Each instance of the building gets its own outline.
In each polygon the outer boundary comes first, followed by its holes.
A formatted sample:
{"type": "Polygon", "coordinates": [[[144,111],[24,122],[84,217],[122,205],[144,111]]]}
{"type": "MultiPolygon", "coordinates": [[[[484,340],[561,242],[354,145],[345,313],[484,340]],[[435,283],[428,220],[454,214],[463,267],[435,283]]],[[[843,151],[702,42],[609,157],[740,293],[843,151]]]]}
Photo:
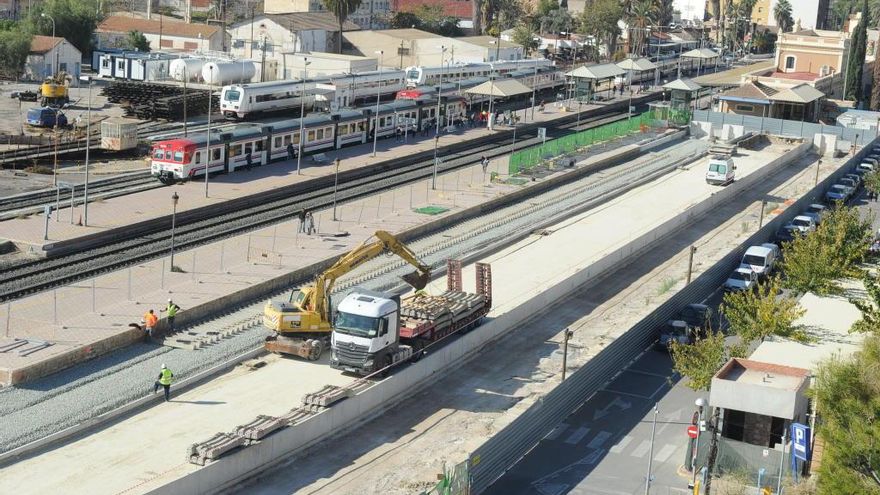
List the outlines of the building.
{"type": "Polygon", "coordinates": [[[497,38],[490,36],[470,36],[466,37],[453,38],[457,44],[462,43],[470,44],[478,48],[482,62],[490,62],[498,60],[519,60],[524,58],[524,50],[521,45],[501,39],[500,42],[497,38]]]}
{"type": "MultiPolygon", "coordinates": [[[[336,34],[338,30],[338,22],[330,12],[297,12],[281,14],[262,14],[255,17],[232,25],[229,30],[231,42],[230,53],[237,58],[261,60],[264,47],[266,59],[277,60],[280,66],[284,65],[285,54],[307,52],[325,52],[336,51],[336,34]]],[[[343,30],[360,30],[356,24],[348,21],[343,25],[343,30]]]]}
{"type": "MultiPolygon", "coordinates": [[[[362,0],[361,4],[355,11],[349,15],[347,20],[353,23],[362,29],[373,29],[385,27],[385,21],[391,12],[391,0],[362,0]]],[[[309,13],[328,12],[321,0],[264,0],[264,13],[269,14],[309,13]]]]}
{"type": "Polygon", "coordinates": [[[114,15],[108,17],[97,27],[96,34],[99,48],[121,48],[125,39],[129,32],[136,31],[141,32],[150,43],[151,51],[222,51],[224,46],[224,33],[219,27],[205,24],[195,24],[165,19],[161,16],[157,19],[148,19],[114,15]]]}
{"type": "Polygon", "coordinates": [[[808,410],[807,390],[810,385],[811,372],[807,369],[785,366],[732,357],[712,378],[709,403],[712,407],[723,408],[722,437],[764,447],[772,448],[781,443],[783,435],[792,422],[806,423],[808,410]]]}
{"type": "MultiPolygon", "coordinates": [[[[415,12],[420,6],[440,8],[443,16],[454,17],[471,25],[473,10],[473,0],[391,0],[391,8],[392,12],[415,12]]],[[[472,27],[463,25],[460,21],[459,27],[472,27]]]]}
{"type": "MultiPolygon", "coordinates": [[[[792,8],[792,19],[803,28],[821,28],[826,26],[830,0],[797,0],[789,2],[792,8]]],[[[751,21],[760,25],[776,26],[776,20],[773,13],[778,0],[757,0],[751,15],[751,21]]],[[[725,16],[726,1],[720,1],[720,12],[716,15],[712,0],[706,0],[704,11],[711,19],[717,19],[719,15],[725,16]]],[[[692,0],[679,0],[676,4],[688,2],[692,0]]],[[[679,7],[682,12],[682,18],[685,17],[685,10],[679,7]]]]}
{"type": "Polygon", "coordinates": [[[350,55],[342,55],[333,53],[315,52],[308,53],[299,52],[295,53],[284,53],[282,67],[284,79],[294,79],[306,74],[310,77],[315,77],[345,74],[352,74],[375,71],[378,69],[378,61],[376,57],[365,57],[350,55]],[[308,62],[308,73],[305,72],[306,62],[308,62]]]}
{"type": "Polygon", "coordinates": [[[64,38],[36,35],[31,42],[31,47],[25,63],[24,75],[26,79],[41,81],[59,71],[64,71],[71,75],[74,79],[78,78],[81,72],[81,64],[82,56],[81,52],[64,38]]]}

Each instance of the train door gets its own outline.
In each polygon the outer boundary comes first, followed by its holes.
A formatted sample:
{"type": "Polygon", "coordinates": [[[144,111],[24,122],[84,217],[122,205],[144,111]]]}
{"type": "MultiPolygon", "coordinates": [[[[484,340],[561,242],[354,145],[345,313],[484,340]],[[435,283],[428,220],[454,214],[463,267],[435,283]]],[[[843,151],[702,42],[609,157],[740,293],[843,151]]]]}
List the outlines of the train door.
{"type": "Polygon", "coordinates": [[[273,137],[271,131],[262,142],[263,144],[263,151],[262,155],[261,162],[265,164],[271,163],[272,159],[272,153],[274,150],[272,146],[272,141],[273,137]]]}
{"type": "MultiPolygon", "coordinates": [[[[230,171],[230,163],[229,159],[230,153],[230,144],[228,142],[224,143],[222,150],[223,152],[222,160],[223,158],[223,171],[228,174],[230,171]]],[[[219,158],[220,148],[211,148],[211,161],[219,158]]]]}

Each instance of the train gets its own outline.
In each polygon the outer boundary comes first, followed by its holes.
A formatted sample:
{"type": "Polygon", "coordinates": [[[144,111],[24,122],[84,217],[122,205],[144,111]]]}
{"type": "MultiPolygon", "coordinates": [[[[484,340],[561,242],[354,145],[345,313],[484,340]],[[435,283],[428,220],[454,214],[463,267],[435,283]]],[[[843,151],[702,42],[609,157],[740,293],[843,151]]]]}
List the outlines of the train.
{"type": "MultiPolygon", "coordinates": [[[[209,146],[207,132],[186,137],[160,141],[153,145],[151,153],[151,175],[167,184],[204,176],[207,167],[208,173],[229,173],[248,166],[248,155],[253,167],[288,158],[289,145],[298,152],[300,145],[300,118],[293,118],[270,123],[240,123],[211,130],[209,146]]],[[[435,121],[437,109],[436,99],[423,98],[419,100],[400,100],[380,104],[377,114],[375,105],[358,109],[347,109],[331,112],[313,114],[303,117],[302,126],[305,136],[301,149],[304,155],[369,142],[376,131],[378,139],[394,136],[398,128],[411,133],[435,121]]],[[[468,110],[464,98],[455,96],[441,97],[440,117],[446,121],[463,118],[468,110]]]]}
{"type": "MultiPolygon", "coordinates": [[[[513,77],[530,86],[537,76],[539,90],[564,85],[564,75],[547,60],[527,59],[493,64],[480,63],[435,67],[409,67],[405,70],[387,70],[314,77],[309,79],[226,85],[221,89],[220,110],[227,119],[244,120],[269,112],[290,111],[298,115],[299,109],[333,111],[353,107],[360,103],[374,102],[377,96],[382,100],[393,98],[402,90],[440,84],[440,74],[444,72],[443,83],[456,81],[457,90],[463,81],[481,82],[490,76],[493,67],[499,77],[513,77]],[[306,102],[301,101],[301,93],[305,94],[306,102]]],[[[206,64],[202,76],[210,65],[206,64]]]]}
{"type": "MultiPolygon", "coordinates": [[[[529,87],[535,88],[537,92],[564,86],[565,82],[565,77],[563,72],[551,67],[536,71],[532,70],[524,70],[508,72],[502,78],[511,78],[516,79],[529,87]]],[[[464,96],[466,90],[477,86],[489,80],[489,76],[479,76],[461,80],[445,80],[439,88],[440,96],[450,96],[455,95],[464,96]]],[[[397,92],[395,98],[399,100],[411,99],[415,100],[426,97],[435,97],[438,91],[438,84],[406,88],[397,92]]],[[[470,105],[490,100],[489,95],[481,95],[467,94],[466,98],[470,105]]],[[[497,94],[496,99],[501,96],[497,94]]]]}

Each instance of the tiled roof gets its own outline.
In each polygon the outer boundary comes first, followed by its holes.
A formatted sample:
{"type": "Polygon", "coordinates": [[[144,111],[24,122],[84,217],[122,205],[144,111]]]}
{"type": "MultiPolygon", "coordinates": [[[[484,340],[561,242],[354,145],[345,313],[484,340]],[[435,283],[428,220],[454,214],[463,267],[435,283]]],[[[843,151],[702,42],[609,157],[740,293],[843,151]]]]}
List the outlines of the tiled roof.
{"type": "Polygon", "coordinates": [[[64,40],[64,38],[39,35],[35,35],[32,39],[29,53],[34,54],[43,54],[49,51],[64,40]]]}
{"type": "Polygon", "coordinates": [[[750,81],[737,88],[732,89],[721,94],[719,98],[730,97],[743,98],[759,100],[769,100],[770,96],[776,94],[777,90],[760,83],[750,81]]]}
{"type": "MultiPolygon", "coordinates": [[[[295,13],[273,14],[265,14],[257,18],[255,22],[259,22],[259,18],[267,18],[278,24],[292,31],[309,30],[324,30],[330,32],[338,32],[338,22],[333,14],[329,12],[293,12],[295,13]]],[[[362,28],[347,19],[343,25],[343,31],[356,31],[362,28]]],[[[251,21],[247,20],[237,25],[247,24],[251,21]]]]}
{"type": "Polygon", "coordinates": [[[811,81],[815,80],[821,76],[817,74],[806,72],[781,72],[777,71],[772,73],[769,77],[788,79],[800,80],[807,81],[811,81]]]}
{"type": "Polygon", "coordinates": [[[791,88],[785,89],[770,97],[770,99],[774,101],[778,101],[798,103],[809,103],[827,96],[824,93],[805,83],[801,84],[791,88]]]}
{"type": "Polygon", "coordinates": [[[443,15],[450,16],[462,19],[470,19],[472,16],[472,11],[473,7],[472,0],[392,0],[392,11],[407,12],[413,12],[418,7],[423,5],[428,6],[439,6],[443,8],[443,15]]]}
{"type": "Polygon", "coordinates": [[[161,34],[189,38],[198,38],[200,32],[204,38],[209,38],[219,31],[219,27],[203,24],[195,24],[169,20],[158,20],[119,16],[108,16],[97,28],[96,32],[125,33],[133,31],[150,34],[161,34]]]}

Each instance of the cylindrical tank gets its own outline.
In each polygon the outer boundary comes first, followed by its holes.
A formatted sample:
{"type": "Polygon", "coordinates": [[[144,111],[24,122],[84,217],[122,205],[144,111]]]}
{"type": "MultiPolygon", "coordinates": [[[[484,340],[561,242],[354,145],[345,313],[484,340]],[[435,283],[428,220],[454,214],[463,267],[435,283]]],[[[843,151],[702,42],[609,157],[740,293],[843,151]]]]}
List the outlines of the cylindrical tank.
{"type": "Polygon", "coordinates": [[[250,61],[239,61],[237,62],[209,62],[204,65],[202,69],[202,76],[205,83],[213,85],[222,85],[241,82],[250,82],[257,72],[254,63],[250,61]]]}
{"type": "Polygon", "coordinates": [[[169,66],[169,72],[172,78],[177,81],[183,81],[186,76],[189,81],[196,81],[201,77],[203,67],[206,63],[205,59],[191,58],[180,58],[172,61],[169,66]]]}

